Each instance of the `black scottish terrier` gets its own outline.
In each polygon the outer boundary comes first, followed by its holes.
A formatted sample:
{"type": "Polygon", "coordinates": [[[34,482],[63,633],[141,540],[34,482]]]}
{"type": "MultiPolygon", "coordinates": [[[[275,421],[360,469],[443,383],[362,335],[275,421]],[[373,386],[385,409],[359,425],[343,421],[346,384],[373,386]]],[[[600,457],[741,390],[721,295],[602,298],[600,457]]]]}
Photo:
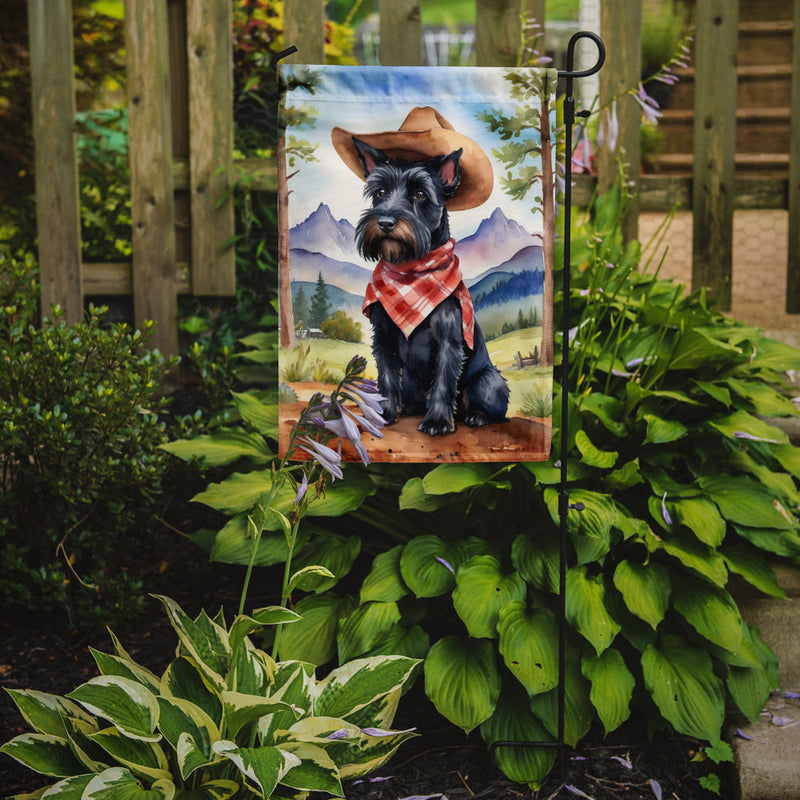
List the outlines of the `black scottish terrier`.
{"type": "MultiPolygon", "coordinates": [[[[394,422],[397,414],[425,414],[417,429],[430,435],[446,434],[455,430],[456,415],[472,427],[506,421],[509,391],[506,381],[491,362],[479,324],[474,320],[473,347],[469,347],[464,339],[461,305],[454,292],[442,300],[407,337],[380,302],[373,303],[368,311],[373,328],[373,353],[377,364],[379,390],[385,397],[383,415],[389,425],[394,422]]],[[[365,177],[365,196],[373,205],[362,214],[356,230],[356,246],[366,260],[384,260],[402,271],[405,266],[446,244],[451,239],[446,202],[458,189],[460,149],[427,162],[411,162],[393,158],[353,137],[365,177]]]]}

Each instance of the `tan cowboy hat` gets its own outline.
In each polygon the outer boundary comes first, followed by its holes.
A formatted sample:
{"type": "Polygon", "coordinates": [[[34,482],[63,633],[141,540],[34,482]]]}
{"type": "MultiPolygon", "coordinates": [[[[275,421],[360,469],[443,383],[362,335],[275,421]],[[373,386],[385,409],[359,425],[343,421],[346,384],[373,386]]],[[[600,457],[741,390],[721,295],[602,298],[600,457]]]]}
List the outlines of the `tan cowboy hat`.
{"type": "Polygon", "coordinates": [[[382,150],[391,158],[398,158],[410,161],[425,161],[439,155],[446,155],[459,148],[463,150],[459,163],[461,179],[456,194],[446,203],[448,210],[461,210],[477,207],[489,198],[493,187],[493,170],[490,161],[478,144],[468,137],[455,131],[448,121],[431,107],[416,107],[410,112],[397,131],[360,134],[334,126],[331,135],[333,144],[337,152],[349,168],[364,181],[362,166],[352,138],[355,137],[371,146],[382,150]]]}

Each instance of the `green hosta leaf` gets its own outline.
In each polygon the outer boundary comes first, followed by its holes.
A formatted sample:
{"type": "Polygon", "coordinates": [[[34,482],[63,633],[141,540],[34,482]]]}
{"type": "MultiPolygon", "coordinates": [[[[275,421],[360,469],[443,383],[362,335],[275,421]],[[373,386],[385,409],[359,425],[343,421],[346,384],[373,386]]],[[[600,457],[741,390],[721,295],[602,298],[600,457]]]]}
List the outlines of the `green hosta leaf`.
{"type": "Polygon", "coordinates": [[[105,675],[115,675],[136,681],[154,693],[158,691],[159,679],[155,674],[128,658],[108,654],[89,648],[101,673],[105,675]]]}
{"type": "Polygon", "coordinates": [[[239,413],[243,420],[261,434],[268,436],[274,440],[278,439],[278,403],[264,403],[251,392],[241,393],[231,392],[233,399],[239,413]]]}
{"type": "Polygon", "coordinates": [[[221,724],[222,716],[222,707],[221,698],[210,682],[203,675],[195,663],[184,657],[178,657],[168,666],[161,679],[160,694],[167,698],[176,698],[188,701],[202,710],[217,725],[221,724]]]}
{"type": "MultiPolygon", "coordinates": [[[[567,656],[565,674],[565,711],[564,742],[574,747],[588,731],[595,716],[589,697],[590,685],[583,677],[580,670],[580,659],[577,651],[569,650],[567,656]]],[[[530,698],[530,707],[533,712],[543,723],[550,734],[555,737],[558,732],[558,688],[530,698]]]]}
{"type": "Polygon", "coordinates": [[[651,535],[645,539],[651,551],[661,550],[710,580],[719,586],[724,586],[727,581],[727,570],[721,555],[699,541],[693,536],[673,532],[661,541],[651,535]]]}
{"type": "Polygon", "coordinates": [[[227,515],[233,515],[248,511],[255,506],[264,495],[269,491],[272,481],[272,474],[270,470],[257,470],[247,473],[234,473],[220,483],[212,483],[203,491],[192,498],[193,502],[198,502],[211,507],[227,515]]]}
{"type": "Polygon", "coordinates": [[[67,740],[50,734],[26,733],[13,738],[0,747],[0,752],[4,753],[34,771],[49,776],[62,777],[78,775],[85,772],[85,768],[75,757],[67,740]]]}
{"type": "Polygon", "coordinates": [[[723,541],[726,531],[726,524],[715,504],[704,498],[699,497],[695,498],[683,498],[666,502],[667,507],[674,521],[688,527],[700,541],[712,548],[718,547],[723,541]]]}
{"type": "Polygon", "coordinates": [[[777,372],[783,372],[790,369],[800,369],[800,359],[797,348],[786,343],[763,337],[759,337],[758,346],[754,351],[750,365],[751,369],[773,370],[777,372]]]}
{"type": "Polygon", "coordinates": [[[751,528],[734,524],[734,529],[738,535],[758,548],[775,554],[779,556],[792,557],[800,556],[800,535],[792,530],[765,529],[751,528]]]}
{"type": "Polygon", "coordinates": [[[115,767],[106,770],[92,778],[84,790],[81,800],[173,800],[176,790],[172,781],[160,780],[154,783],[149,790],[144,788],[140,782],[126,769],[115,767]]]}
{"type": "Polygon", "coordinates": [[[448,636],[439,640],[432,646],[424,665],[426,694],[441,714],[468,733],[487,719],[494,713],[501,691],[501,678],[497,668],[494,646],[490,641],[448,636]]]}
{"type": "Polygon", "coordinates": [[[317,686],[313,706],[315,714],[349,719],[354,713],[383,697],[398,692],[413,673],[419,662],[402,656],[380,656],[353,660],[333,670],[317,686]]]}
{"type": "Polygon", "coordinates": [[[727,437],[734,439],[741,438],[743,433],[747,437],[753,437],[758,440],[762,440],[776,444],[784,444],[788,442],[788,434],[773,426],[744,411],[739,410],[723,418],[710,420],[709,424],[727,437]]]}
{"type": "Polygon", "coordinates": [[[684,436],[688,432],[688,428],[682,423],[676,420],[667,420],[651,414],[644,414],[642,418],[646,421],[647,429],[645,443],[658,444],[666,444],[676,441],[684,436]]]}
{"type": "Polygon", "coordinates": [[[603,424],[606,429],[617,437],[623,438],[627,432],[624,408],[621,402],[613,397],[596,392],[592,392],[580,400],[580,409],[593,415],[603,424]]]}
{"type": "Polygon", "coordinates": [[[400,619],[400,612],[395,602],[370,602],[359,606],[351,614],[340,621],[338,638],[339,662],[343,663],[355,657],[363,655],[381,641],[400,619]]]}
{"type": "Polygon", "coordinates": [[[451,499],[443,495],[435,495],[427,494],[424,487],[422,478],[416,477],[408,480],[404,485],[399,498],[399,510],[416,510],[424,512],[433,512],[449,504],[451,499]]]}
{"type": "Polygon", "coordinates": [[[316,589],[323,591],[333,586],[337,581],[337,576],[327,568],[319,565],[310,565],[301,568],[294,572],[289,581],[287,589],[291,592],[298,587],[305,591],[313,591],[316,589]]]}
{"type": "Polygon", "coordinates": [[[222,695],[225,724],[225,731],[230,736],[235,737],[244,726],[256,721],[262,717],[282,711],[292,711],[291,705],[271,697],[265,697],[257,695],[249,695],[238,692],[223,691],[222,695]]]}
{"type": "Polygon", "coordinates": [[[774,572],[767,562],[756,549],[745,543],[725,545],[721,550],[722,555],[729,570],[741,576],[751,584],[761,591],[770,596],[778,598],[786,598],[785,592],[779,584],[774,572]]]}
{"type": "Polygon", "coordinates": [[[395,602],[408,594],[409,590],[402,579],[400,567],[400,558],[403,549],[403,545],[398,545],[380,554],[374,559],[371,571],[364,580],[361,588],[360,597],[361,603],[372,601],[395,602]]]}
{"type": "Polygon", "coordinates": [[[608,474],[605,479],[609,489],[622,491],[644,482],[640,469],[639,459],[637,458],[626,463],[621,467],[608,474]]]}
{"type": "Polygon", "coordinates": [[[281,659],[308,662],[315,665],[324,664],[332,658],[336,651],[336,637],[340,618],[349,612],[349,603],[331,592],[305,597],[295,605],[295,609],[301,617],[300,621],[289,626],[282,631],[279,650],[281,659]]]}
{"type": "MultiPolygon", "coordinates": [[[[606,540],[617,518],[617,511],[615,503],[608,495],[587,490],[573,489],[569,493],[569,499],[571,506],[581,502],[584,506],[583,510],[570,509],[567,518],[567,531],[572,534],[581,534],[599,539],[606,540]]],[[[558,492],[553,489],[546,489],[544,495],[554,524],[559,525],[560,521],[558,506],[558,492]]]]}
{"type": "Polygon", "coordinates": [[[764,528],[787,529],[797,527],[797,521],[783,506],[758,484],[747,477],[739,476],[720,475],[700,478],[700,484],[716,504],[724,517],[731,522],[754,528],[764,528]]]}
{"type": "Polygon", "coordinates": [[[727,686],[730,693],[739,709],[754,723],[758,720],[761,711],[773,688],[765,670],[761,668],[730,666],[727,678],[727,686]]]}
{"type": "Polygon", "coordinates": [[[736,605],[726,590],[705,581],[685,574],[673,583],[672,601],[675,608],[702,636],[726,650],[736,652],[742,639],[742,620],[736,605]]]}
{"type": "Polygon", "coordinates": [[[642,657],[642,667],[646,687],[663,715],[679,733],[697,738],[714,741],[720,738],[720,731],[724,717],[724,693],[721,680],[714,674],[710,656],[704,651],[692,646],[684,639],[675,635],[667,634],[646,649],[642,657]]]}
{"type": "Polygon", "coordinates": [[[463,541],[448,544],[434,535],[425,535],[414,538],[404,547],[400,561],[401,573],[404,583],[419,597],[434,597],[450,591],[455,584],[455,572],[468,557],[467,548],[463,541]]]}
{"type": "Polygon", "coordinates": [[[222,740],[214,744],[213,748],[215,753],[231,761],[241,773],[260,789],[264,797],[271,797],[273,790],[290,769],[300,765],[300,760],[297,756],[272,746],[252,748],[240,748],[232,741],[222,740]]]}
{"type": "Polygon", "coordinates": [[[566,586],[566,616],[570,624],[590,642],[599,655],[609,646],[622,627],[608,612],[605,601],[606,588],[604,578],[602,574],[593,577],[588,575],[586,567],[573,567],[567,571],[566,586]]]}
{"type": "Polygon", "coordinates": [[[522,600],[526,593],[526,584],[517,572],[504,576],[498,560],[491,556],[475,556],[458,569],[456,580],[457,587],[453,593],[453,605],[456,612],[465,624],[470,635],[477,638],[495,638],[498,614],[501,608],[507,603],[513,600],[522,600]]]}
{"type": "Polygon", "coordinates": [[[558,684],[558,625],[552,612],[542,608],[528,609],[523,600],[516,600],[506,604],[500,611],[497,628],[499,636],[498,648],[508,669],[531,695],[547,691],[558,684]]]}
{"type": "Polygon", "coordinates": [[[171,775],[167,759],[161,747],[153,742],[139,741],[121,734],[117,729],[113,727],[91,734],[89,738],[109,754],[113,759],[129,769],[134,774],[145,778],[150,781],[159,780],[171,780],[171,775]]]}
{"type": "Polygon", "coordinates": [[[635,678],[628,669],[621,654],[615,649],[609,648],[599,656],[589,653],[582,660],[582,673],[591,683],[590,700],[604,726],[606,735],[621,725],[630,716],[630,704],[635,684],[635,678]]]}
{"type": "Polygon", "coordinates": [[[424,659],[430,647],[430,636],[419,626],[406,627],[400,623],[391,627],[373,648],[366,654],[370,656],[385,655],[401,655],[415,659],[424,659]]]}
{"type": "Polygon", "coordinates": [[[353,563],[361,548],[361,538],[357,536],[346,537],[342,536],[329,535],[324,537],[314,537],[298,554],[293,563],[293,567],[297,570],[312,566],[320,566],[330,571],[331,576],[321,576],[309,574],[298,582],[297,586],[304,591],[312,591],[321,592],[330,589],[342,578],[349,573],[353,563]]]}
{"type": "Polygon", "coordinates": [[[527,583],[544,592],[557,593],[559,585],[559,545],[555,536],[546,538],[534,539],[525,534],[521,534],[515,538],[512,545],[511,560],[514,567],[527,583]]]}
{"type": "Polygon", "coordinates": [[[776,458],[783,468],[795,477],[800,477],[800,447],[790,444],[779,445],[771,448],[772,455],[776,458]]]}
{"type": "Polygon", "coordinates": [[[668,608],[671,591],[670,575],[664,566],[652,561],[645,565],[623,559],[617,566],[614,573],[613,582],[624,598],[627,608],[638,617],[645,620],[654,630],[663,619],[668,608]]]}
{"type": "MultiPolygon", "coordinates": [[[[210,550],[210,560],[222,563],[248,565],[252,558],[254,566],[270,566],[285,561],[288,553],[284,534],[263,532],[257,546],[255,556],[253,556],[253,539],[249,532],[247,514],[242,513],[231,518],[216,535],[210,550]]],[[[306,531],[301,527],[301,535],[306,531]]]]}
{"type": "Polygon", "coordinates": [[[63,718],[69,716],[89,722],[93,719],[84,712],[82,708],[75,703],[62,697],[55,695],[33,690],[22,690],[7,688],[7,692],[12,699],[28,725],[38,733],[49,734],[62,738],[65,734],[63,718]]]}
{"type": "Polygon", "coordinates": [[[422,479],[423,487],[426,493],[432,495],[438,495],[462,492],[473,487],[483,485],[491,477],[495,470],[489,465],[477,463],[450,463],[439,465],[426,474],[422,479]]]}
{"type": "Polygon", "coordinates": [[[575,436],[575,443],[581,454],[581,461],[589,466],[601,469],[611,469],[615,464],[620,454],[616,451],[601,451],[592,443],[588,435],[582,430],[578,430],[575,436]]]}
{"type": "Polygon", "coordinates": [[[337,797],[344,797],[337,766],[324,749],[311,743],[286,741],[280,745],[280,749],[293,755],[300,759],[300,764],[290,769],[281,779],[281,783],[294,789],[306,791],[321,791],[337,797]]]}
{"type": "Polygon", "coordinates": [[[156,596],[166,608],[172,625],[175,630],[182,645],[211,683],[218,689],[224,688],[224,680],[222,676],[226,674],[230,665],[231,653],[227,632],[220,626],[210,621],[204,625],[190,619],[174,601],[164,596],[156,596]]]}
{"type": "Polygon", "coordinates": [[[718,402],[726,407],[730,407],[732,400],[729,390],[720,385],[708,382],[697,380],[691,381],[701,390],[718,402]]]}
{"type": "Polygon", "coordinates": [[[740,349],[713,338],[695,328],[687,328],[680,336],[679,340],[673,351],[669,364],[669,370],[689,369],[689,370],[704,366],[710,361],[735,362],[743,358],[740,349]]]}
{"type": "Polygon", "coordinates": [[[763,417],[795,416],[796,410],[790,399],[772,387],[760,380],[754,381],[744,381],[728,377],[725,382],[736,394],[752,403],[755,413],[763,417]]]}
{"type": "Polygon", "coordinates": [[[266,463],[274,457],[262,436],[256,433],[250,433],[238,428],[228,428],[220,427],[210,434],[199,435],[191,439],[169,442],[158,446],[185,461],[198,460],[205,467],[210,468],[229,464],[241,458],[247,458],[256,464],[266,463]]]}
{"type": "Polygon", "coordinates": [[[240,785],[233,781],[221,779],[207,782],[196,788],[188,790],[179,790],[175,796],[174,800],[227,800],[233,797],[239,789],[240,785]]]}
{"type": "MultiPolygon", "coordinates": [[[[552,737],[537,718],[531,713],[524,692],[510,683],[502,692],[496,708],[491,717],[480,725],[481,736],[488,746],[501,741],[526,741],[543,742],[552,741],[552,737]]],[[[539,788],[541,783],[551,770],[555,760],[555,749],[538,747],[517,747],[501,746],[495,750],[496,764],[508,778],[516,782],[526,784],[535,790],[539,788]]]]}
{"type": "Polygon", "coordinates": [[[124,735],[137,740],[155,742],[161,737],[156,730],[159,713],[158,704],[154,695],[140,684],[129,679],[117,676],[99,676],[75,689],[68,697],[77,701],[90,713],[108,720],[124,735]]]}

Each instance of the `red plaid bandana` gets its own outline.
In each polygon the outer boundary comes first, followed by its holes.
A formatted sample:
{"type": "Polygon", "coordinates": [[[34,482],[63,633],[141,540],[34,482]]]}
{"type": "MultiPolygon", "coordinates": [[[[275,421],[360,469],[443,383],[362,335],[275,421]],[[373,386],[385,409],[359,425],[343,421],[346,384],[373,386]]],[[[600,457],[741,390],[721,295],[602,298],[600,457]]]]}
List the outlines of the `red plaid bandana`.
{"type": "Polygon", "coordinates": [[[376,265],[367,289],[362,308],[364,314],[369,318],[372,304],[379,302],[408,339],[411,334],[442,301],[454,294],[461,307],[463,335],[468,347],[473,349],[474,329],[474,314],[470,294],[462,279],[458,258],[454,253],[455,240],[451,239],[443,245],[419,259],[393,264],[383,259],[376,265]]]}

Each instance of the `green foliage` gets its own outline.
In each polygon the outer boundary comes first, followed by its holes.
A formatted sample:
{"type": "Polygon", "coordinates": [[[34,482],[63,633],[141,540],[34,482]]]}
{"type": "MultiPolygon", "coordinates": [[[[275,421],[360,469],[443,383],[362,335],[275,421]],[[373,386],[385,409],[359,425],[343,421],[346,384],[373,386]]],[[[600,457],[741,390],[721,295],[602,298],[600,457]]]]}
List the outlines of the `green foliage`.
{"type": "Polygon", "coordinates": [[[361,343],[362,339],[361,323],[355,321],[351,318],[342,310],[336,310],[333,316],[323,321],[321,325],[321,330],[326,337],[347,342],[361,343]]]}
{"type": "MultiPolygon", "coordinates": [[[[0,555],[4,565],[0,587],[0,603],[7,608],[18,606],[49,611],[73,603],[78,614],[106,608],[124,599],[125,575],[112,574],[111,553],[119,547],[119,538],[148,528],[149,518],[155,508],[167,460],[156,448],[166,437],[164,423],[158,418],[164,402],[156,399],[159,379],[168,366],[162,356],[147,347],[148,331],[132,331],[123,325],[104,326],[104,309],[91,308],[84,322],[68,327],[54,308],[54,319],[34,328],[37,300],[33,261],[0,258],[0,399],[0,489],[2,496],[0,555]],[[96,591],[77,591],[76,577],[96,591]]],[[[135,584],[130,589],[142,596],[135,584]]]]}
{"type": "Polygon", "coordinates": [[[298,614],[277,605],[238,615],[228,628],[221,613],[212,619],[204,612],[192,620],[172,599],[160,597],[179,641],[176,656],[160,677],[133,660],[113,636],[114,654],[92,651],[101,674],[62,697],[33,690],[8,690],[31,730],[5,743],[0,750],[34,771],[55,780],[47,792],[51,797],[216,799],[239,797],[240,790],[261,798],[304,798],[312,791],[343,798],[341,779],[360,777],[381,766],[413,732],[390,730],[401,691],[419,662],[399,656],[359,659],[330,672],[323,680],[316,677],[312,665],[299,661],[277,662],[252,644],[249,635],[265,626],[283,626],[296,622],[298,614]]]}

